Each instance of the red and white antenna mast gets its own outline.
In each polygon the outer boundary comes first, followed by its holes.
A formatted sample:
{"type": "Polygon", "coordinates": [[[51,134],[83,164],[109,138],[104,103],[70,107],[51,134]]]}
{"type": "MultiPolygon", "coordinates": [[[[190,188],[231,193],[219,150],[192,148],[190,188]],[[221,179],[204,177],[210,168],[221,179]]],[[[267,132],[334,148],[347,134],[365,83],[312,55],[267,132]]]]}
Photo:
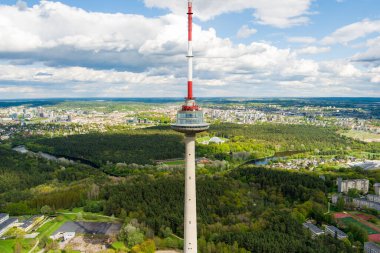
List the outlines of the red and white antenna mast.
{"type": "Polygon", "coordinates": [[[188,52],[187,56],[188,60],[188,94],[187,99],[189,100],[193,100],[193,58],[192,39],[192,17],[193,13],[192,8],[192,0],[188,0],[188,48],[188,52]]]}
{"type": "Polygon", "coordinates": [[[187,12],[188,18],[188,51],[187,55],[188,61],[188,90],[185,105],[182,106],[182,110],[185,111],[196,111],[200,110],[198,106],[196,104],[194,100],[193,91],[193,57],[192,34],[192,21],[193,11],[192,0],[188,0],[188,14],[187,12]]]}

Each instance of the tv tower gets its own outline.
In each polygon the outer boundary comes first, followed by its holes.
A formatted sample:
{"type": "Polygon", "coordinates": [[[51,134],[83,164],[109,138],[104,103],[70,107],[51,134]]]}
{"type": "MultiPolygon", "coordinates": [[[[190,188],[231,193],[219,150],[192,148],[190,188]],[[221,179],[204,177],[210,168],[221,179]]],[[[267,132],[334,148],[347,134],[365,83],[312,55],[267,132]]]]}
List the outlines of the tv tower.
{"type": "Polygon", "coordinates": [[[193,96],[193,77],[193,61],[192,38],[192,0],[188,0],[188,52],[187,56],[188,62],[188,84],[187,82],[188,93],[184,104],[177,114],[176,123],[172,124],[172,129],[185,134],[185,174],[184,221],[184,253],[197,253],[197,224],[196,199],[195,152],[195,140],[196,134],[204,131],[209,128],[209,124],[204,123],[203,112],[197,105],[193,96]]]}

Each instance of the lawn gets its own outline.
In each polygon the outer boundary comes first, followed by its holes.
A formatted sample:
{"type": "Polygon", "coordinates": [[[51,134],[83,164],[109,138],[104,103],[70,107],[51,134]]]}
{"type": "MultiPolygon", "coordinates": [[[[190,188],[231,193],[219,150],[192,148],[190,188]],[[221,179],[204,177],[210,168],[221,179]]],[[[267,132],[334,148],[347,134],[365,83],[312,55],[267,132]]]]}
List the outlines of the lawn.
{"type": "Polygon", "coordinates": [[[53,219],[53,220],[46,223],[44,225],[37,229],[37,232],[40,233],[38,237],[41,238],[45,236],[49,237],[51,234],[66,222],[75,220],[76,216],[75,214],[63,214],[65,215],[60,215],[56,218],[53,219]]]}
{"type": "Polygon", "coordinates": [[[346,225],[348,226],[350,224],[354,224],[358,225],[367,231],[369,235],[373,234],[377,234],[378,232],[363,224],[351,217],[348,217],[339,219],[341,221],[346,225]]]}
{"type": "Polygon", "coordinates": [[[125,250],[127,249],[124,243],[120,241],[118,241],[113,243],[112,244],[112,248],[114,248],[116,250],[125,250]]]}
{"type": "Polygon", "coordinates": [[[354,130],[350,130],[347,132],[345,132],[341,134],[351,138],[363,141],[380,141],[380,135],[378,134],[361,131],[354,130]]]}
{"type": "MultiPolygon", "coordinates": [[[[15,238],[11,240],[0,240],[0,252],[3,253],[13,253],[14,251],[14,246],[16,242],[15,238]]],[[[34,240],[32,239],[24,239],[20,240],[21,243],[23,248],[22,252],[27,252],[32,248],[34,244],[34,240]]]]}
{"type": "Polygon", "coordinates": [[[173,166],[174,165],[184,165],[185,163],[185,161],[183,160],[177,160],[173,161],[167,161],[162,164],[171,165],[173,166]]]}

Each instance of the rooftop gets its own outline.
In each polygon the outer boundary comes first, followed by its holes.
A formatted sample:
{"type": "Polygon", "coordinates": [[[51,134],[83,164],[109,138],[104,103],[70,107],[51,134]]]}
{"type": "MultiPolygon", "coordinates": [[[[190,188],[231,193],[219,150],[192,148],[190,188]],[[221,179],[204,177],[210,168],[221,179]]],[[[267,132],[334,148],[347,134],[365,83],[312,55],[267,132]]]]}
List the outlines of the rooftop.
{"type": "Polygon", "coordinates": [[[326,230],[328,230],[332,231],[332,232],[337,234],[338,237],[346,237],[347,235],[342,231],[334,226],[326,226],[326,230]]]}
{"type": "Polygon", "coordinates": [[[28,219],[24,220],[22,226],[21,224],[20,228],[25,228],[23,229],[27,228],[34,223],[35,219],[40,217],[43,215],[37,215],[33,216],[28,219]]]}
{"type": "Polygon", "coordinates": [[[370,248],[372,249],[379,250],[380,252],[380,246],[377,244],[373,242],[365,242],[365,246],[366,248],[370,248]]]}
{"type": "Polygon", "coordinates": [[[0,220],[8,216],[8,214],[4,213],[0,213],[0,220]]]}
{"type": "Polygon", "coordinates": [[[313,224],[311,223],[303,223],[303,226],[307,228],[313,232],[314,234],[318,234],[323,233],[323,230],[322,230],[313,224]]]}
{"type": "Polygon", "coordinates": [[[0,231],[9,226],[9,225],[14,223],[18,221],[18,219],[16,218],[10,218],[8,219],[2,223],[0,225],[0,231]]]}

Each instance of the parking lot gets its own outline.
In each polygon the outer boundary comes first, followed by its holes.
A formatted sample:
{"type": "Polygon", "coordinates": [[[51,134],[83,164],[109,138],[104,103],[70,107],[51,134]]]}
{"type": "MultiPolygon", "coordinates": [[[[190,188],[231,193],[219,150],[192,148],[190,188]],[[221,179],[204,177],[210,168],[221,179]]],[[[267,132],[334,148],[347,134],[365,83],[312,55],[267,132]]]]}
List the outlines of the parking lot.
{"type": "Polygon", "coordinates": [[[119,232],[121,228],[121,224],[116,223],[98,222],[67,222],[64,224],[52,234],[55,234],[65,232],[74,232],[77,234],[82,234],[103,235],[111,235],[109,236],[115,235],[119,232]]]}

